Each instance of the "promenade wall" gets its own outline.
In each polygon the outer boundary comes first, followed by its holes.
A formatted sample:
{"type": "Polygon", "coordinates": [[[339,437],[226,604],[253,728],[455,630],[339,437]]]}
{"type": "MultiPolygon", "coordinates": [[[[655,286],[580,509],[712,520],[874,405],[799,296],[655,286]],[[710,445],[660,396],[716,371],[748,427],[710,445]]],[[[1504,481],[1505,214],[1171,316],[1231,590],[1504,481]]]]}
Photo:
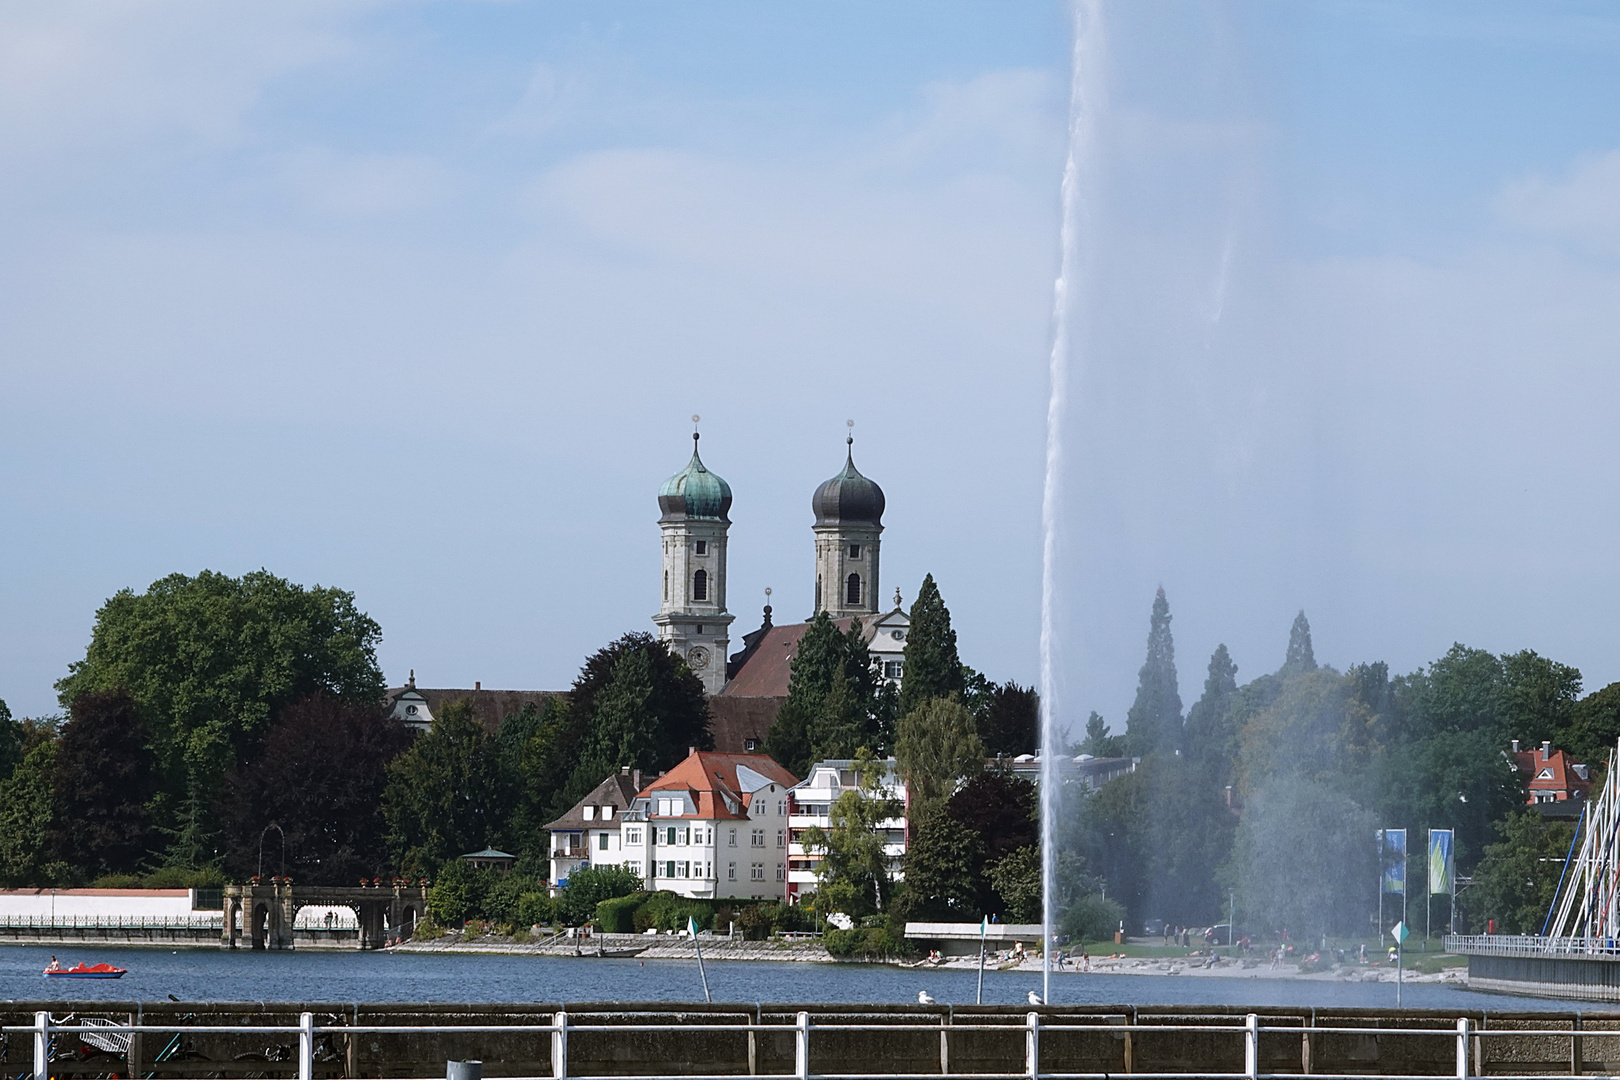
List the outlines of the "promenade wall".
{"type": "MultiPolygon", "coordinates": [[[[795,1024],[800,1011],[810,1015],[808,1074],[857,1076],[1025,1073],[1031,1015],[1039,1018],[1039,1072],[1101,1075],[1212,1074],[1368,1076],[1613,1075],[1620,1069],[1620,1013],[1179,1007],[1081,1006],[1070,1007],[950,1006],[575,1004],[566,1006],[565,1073],[570,1076],[791,1075],[795,1072],[795,1024]],[[1256,1061],[1245,1061],[1245,1013],[1260,1017],[1256,1061]],[[1459,1020],[1468,1061],[1459,1072],[1459,1020]],[[722,1030],[727,1025],[763,1025],[763,1031],[722,1030]]],[[[165,1080],[204,1075],[231,1078],[294,1076],[299,1036],[291,1030],[238,1033],[186,1032],[202,1025],[296,1029],[301,1012],[314,1014],[313,1076],[322,1078],[441,1077],[447,1060],[478,1059],[487,1077],[552,1076],[558,1005],[439,1005],[0,1002],[0,1024],[31,1025],[38,1010],[75,1023],[97,1018],[163,1027],[121,1043],[108,1032],[87,1041],[66,1032],[55,1035],[51,1076],[139,1075],[165,1080]],[[401,1031],[365,1031],[369,1027],[407,1028],[401,1031]]],[[[4,1067],[14,1073],[27,1068],[31,1044],[24,1032],[0,1044],[4,1067]]]]}
{"type": "Polygon", "coordinates": [[[0,889],[0,924],[17,919],[107,920],[128,919],[177,919],[193,915],[193,892],[187,889],[85,889],[0,889]]]}

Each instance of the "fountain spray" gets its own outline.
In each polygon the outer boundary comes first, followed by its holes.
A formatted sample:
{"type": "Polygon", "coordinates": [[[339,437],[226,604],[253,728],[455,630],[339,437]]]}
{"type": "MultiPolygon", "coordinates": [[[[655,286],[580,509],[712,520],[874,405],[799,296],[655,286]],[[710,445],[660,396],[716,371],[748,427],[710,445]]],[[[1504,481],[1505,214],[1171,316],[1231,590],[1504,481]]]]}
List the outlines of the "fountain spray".
{"type": "Polygon", "coordinates": [[[1041,626],[1039,647],[1041,746],[1040,784],[1043,904],[1043,1000],[1051,1003],[1051,957],[1056,915],[1056,822],[1059,806],[1058,749],[1062,741],[1057,718],[1053,652],[1055,621],[1057,535],[1062,459],[1062,422],[1067,399],[1072,297],[1081,276],[1078,250],[1081,208],[1082,167],[1092,132],[1102,35],[1102,0],[1074,0],[1072,7],[1073,30],[1067,155],[1061,191],[1060,269],[1054,285],[1052,350],[1050,355],[1046,458],[1042,508],[1043,556],[1041,626]]]}

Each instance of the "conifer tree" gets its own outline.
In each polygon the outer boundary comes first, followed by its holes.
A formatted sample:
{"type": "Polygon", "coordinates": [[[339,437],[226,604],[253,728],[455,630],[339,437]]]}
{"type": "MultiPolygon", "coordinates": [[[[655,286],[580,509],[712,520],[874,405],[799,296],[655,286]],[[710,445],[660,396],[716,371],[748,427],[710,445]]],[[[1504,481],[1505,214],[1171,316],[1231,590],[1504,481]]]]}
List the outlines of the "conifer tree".
{"type": "Polygon", "coordinates": [[[1237,665],[1232,661],[1227,647],[1223,643],[1218,645],[1210,659],[1202,697],[1188,710],[1186,726],[1186,741],[1189,750],[1198,757],[1210,760],[1224,758],[1235,752],[1235,746],[1228,746],[1228,720],[1237,686],[1235,679],[1237,665]]]}
{"type": "Polygon", "coordinates": [[[1157,752],[1170,752],[1179,748],[1182,732],[1182,705],[1178,689],[1169,608],[1164,590],[1160,586],[1153,602],[1145,663],[1139,671],[1139,685],[1135,700],[1127,715],[1126,740],[1132,753],[1145,755],[1157,752]]]}
{"type": "Polygon", "coordinates": [[[1302,609],[1292,624],[1285,662],[1280,674],[1292,675],[1317,670],[1317,665],[1314,656],[1309,623],[1302,609]]]}
{"type": "Polygon", "coordinates": [[[910,611],[904,659],[904,675],[899,704],[899,715],[904,717],[929,700],[963,693],[965,686],[963,667],[958,654],[956,635],[951,625],[951,616],[930,573],[925,577],[910,611]]]}

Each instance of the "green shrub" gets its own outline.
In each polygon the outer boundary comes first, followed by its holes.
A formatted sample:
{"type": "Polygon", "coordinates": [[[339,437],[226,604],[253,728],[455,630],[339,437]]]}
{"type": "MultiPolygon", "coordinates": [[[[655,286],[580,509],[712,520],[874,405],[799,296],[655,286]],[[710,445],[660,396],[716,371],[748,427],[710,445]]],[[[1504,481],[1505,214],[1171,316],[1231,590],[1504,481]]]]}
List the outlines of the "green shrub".
{"type": "Polygon", "coordinates": [[[611,866],[578,868],[569,875],[569,883],[557,905],[557,916],[566,926],[583,926],[595,917],[597,906],[601,901],[631,894],[640,890],[641,881],[638,875],[627,867],[611,866]]]}
{"type": "Polygon", "coordinates": [[[445,927],[460,927],[468,920],[482,914],[486,899],[496,883],[493,870],[475,868],[461,859],[452,859],[444,865],[429,892],[427,902],[428,911],[436,922],[445,927]]]}
{"type": "Polygon", "coordinates": [[[531,891],[521,894],[517,908],[517,925],[525,928],[540,925],[547,925],[556,918],[556,905],[552,898],[544,891],[531,891]]]}
{"type": "Polygon", "coordinates": [[[93,888],[110,889],[137,889],[145,887],[144,879],[138,875],[132,874],[108,874],[95,879],[92,884],[93,888]]]}
{"type": "Polygon", "coordinates": [[[596,921],[605,933],[636,933],[635,916],[638,909],[647,902],[649,894],[641,892],[602,901],[597,904],[596,921]]]}
{"type": "Polygon", "coordinates": [[[442,926],[435,922],[430,913],[426,913],[414,925],[413,940],[424,941],[433,940],[444,936],[446,932],[442,926]]]}
{"type": "Polygon", "coordinates": [[[1061,929],[1077,941],[1107,941],[1112,939],[1120,923],[1125,917],[1124,906],[1097,893],[1078,898],[1064,913],[1061,920],[1061,929]]]}
{"type": "Polygon", "coordinates": [[[144,887],[150,889],[205,888],[225,885],[225,875],[219,869],[212,867],[189,869],[178,867],[161,867],[145,877],[144,887]]]}
{"type": "MultiPolygon", "coordinates": [[[[737,928],[748,940],[762,940],[775,934],[787,931],[807,931],[815,928],[814,914],[803,908],[774,901],[765,901],[738,908],[733,916],[737,928]]],[[[881,917],[875,917],[881,922],[881,917]]]]}
{"type": "Polygon", "coordinates": [[[715,925],[715,912],[718,905],[715,901],[685,898],[666,890],[648,895],[645,903],[636,909],[633,916],[633,925],[636,933],[655,928],[662,931],[686,929],[689,919],[694,920],[700,930],[713,929],[715,925]]]}
{"type": "Polygon", "coordinates": [[[913,954],[919,950],[906,939],[894,937],[886,926],[860,927],[849,930],[829,930],[824,937],[824,944],[829,954],[841,958],[855,958],[878,960],[913,954]]]}
{"type": "MultiPolygon", "coordinates": [[[[513,872],[504,877],[493,878],[490,886],[483,898],[478,914],[504,925],[527,927],[533,925],[533,921],[525,921],[525,914],[521,909],[525,895],[536,893],[544,895],[548,883],[544,880],[530,875],[513,872]]],[[[550,917],[549,907],[546,912],[546,919],[550,917]]]]}

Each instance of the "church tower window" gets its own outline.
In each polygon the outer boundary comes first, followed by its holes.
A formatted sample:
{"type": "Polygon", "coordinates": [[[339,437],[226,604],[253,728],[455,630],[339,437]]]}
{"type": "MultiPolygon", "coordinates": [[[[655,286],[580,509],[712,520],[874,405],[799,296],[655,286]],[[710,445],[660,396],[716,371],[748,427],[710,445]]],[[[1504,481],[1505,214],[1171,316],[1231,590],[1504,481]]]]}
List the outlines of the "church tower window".
{"type": "Polygon", "coordinates": [[[707,601],[708,577],[706,570],[700,569],[693,574],[693,601],[707,601]]]}
{"type": "Polygon", "coordinates": [[[861,545],[857,544],[851,544],[849,547],[849,558],[852,560],[858,560],[861,556],[861,545]]]}
{"type": "Polygon", "coordinates": [[[846,604],[850,606],[858,606],[861,602],[861,580],[859,575],[853,573],[848,576],[846,583],[846,604]]]}
{"type": "Polygon", "coordinates": [[[695,540],[695,554],[699,556],[705,556],[708,554],[707,549],[707,540],[695,540]]]}
{"type": "Polygon", "coordinates": [[[663,600],[667,602],[669,598],[669,571],[665,569],[663,577],[663,600]]]}

